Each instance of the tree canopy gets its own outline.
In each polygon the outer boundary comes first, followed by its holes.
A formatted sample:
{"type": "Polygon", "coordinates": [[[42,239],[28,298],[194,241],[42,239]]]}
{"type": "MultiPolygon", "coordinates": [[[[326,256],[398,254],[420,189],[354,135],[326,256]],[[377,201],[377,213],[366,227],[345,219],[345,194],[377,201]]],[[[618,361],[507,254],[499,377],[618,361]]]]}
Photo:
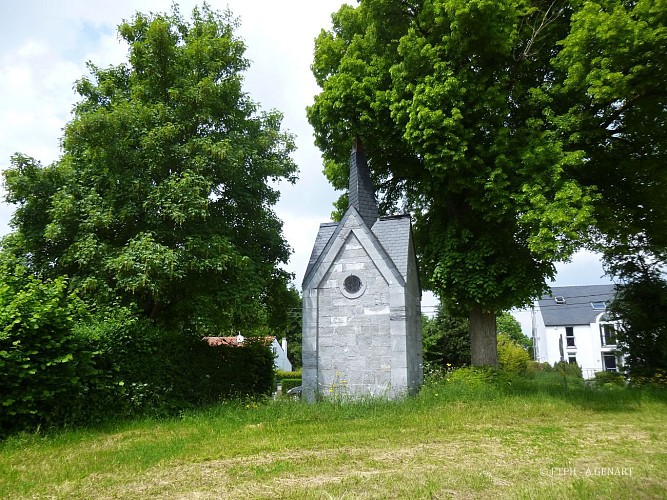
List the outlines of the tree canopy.
{"type": "MultiPolygon", "coordinates": [[[[562,76],[550,89],[552,114],[550,121],[559,132],[568,149],[585,151],[585,161],[570,173],[584,185],[594,186],[599,195],[595,205],[595,213],[598,243],[608,257],[646,251],[661,255],[667,247],[667,231],[663,222],[667,217],[667,93],[667,69],[664,63],[667,52],[667,3],[663,0],[646,0],[634,1],[606,0],[573,3],[577,9],[572,17],[569,35],[560,44],[562,49],[552,63],[562,76]]],[[[612,267],[611,272],[618,277],[619,270],[612,267]]]]}
{"type": "Polygon", "coordinates": [[[354,134],[362,137],[384,210],[406,209],[414,213],[416,238],[426,285],[451,307],[462,307],[470,311],[473,364],[496,364],[495,312],[525,303],[545,290],[545,278],[554,277],[554,262],[567,259],[583,240],[591,224],[594,193],[566,174],[585,160],[580,150],[568,150],[549,124],[548,85],[559,77],[551,62],[561,49],[559,43],[567,34],[571,10],[548,2],[513,0],[443,0],[400,2],[385,0],[362,0],[357,8],[343,6],[333,17],[333,29],[317,37],[313,72],[322,89],[308,113],[326,161],[325,173],[336,187],[342,188],[347,174],[343,154],[354,134]]]}
{"type": "Polygon", "coordinates": [[[274,181],[295,181],[296,168],[290,157],[293,146],[292,136],[280,130],[281,115],[276,111],[262,112],[242,89],[242,73],[247,67],[244,43],[233,34],[237,24],[230,12],[218,13],[206,7],[193,9],[191,21],[185,20],[174,5],[170,14],[138,14],[119,26],[119,36],[129,44],[128,63],[102,69],[89,62],[90,76],[77,81],[75,89],[80,96],[72,119],[64,129],[61,159],[44,168],[34,159],[18,154],[12,158],[12,167],[4,173],[8,200],[18,206],[11,223],[15,231],[3,240],[2,247],[35,274],[46,277],[69,276],[72,288],[95,303],[135,305],[148,318],[168,321],[203,333],[264,324],[271,289],[285,291],[289,276],[276,266],[288,260],[289,249],[282,235],[282,225],[272,209],[279,196],[274,181]]]}

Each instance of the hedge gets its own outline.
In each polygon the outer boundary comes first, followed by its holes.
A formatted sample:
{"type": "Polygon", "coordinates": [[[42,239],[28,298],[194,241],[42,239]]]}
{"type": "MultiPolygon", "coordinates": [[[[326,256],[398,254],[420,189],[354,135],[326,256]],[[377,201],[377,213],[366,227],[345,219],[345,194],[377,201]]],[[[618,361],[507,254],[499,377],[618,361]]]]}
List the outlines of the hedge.
{"type": "Polygon", "coordinates": [[[118,330],[107,331],[99,340],[98,347],[102,354],[99,361],[105,364],[105,371],[113,374],[112,387],[121,389],[115,402],[117,412],[130,415],[147,411],[162,413],[172,413],[186,408],[214,403],[223,399],[270,394],[273,383],[273,353],[262,341],[253,341],[252,337],[247,337],[243,347],[211,346],[199,337],[165,330],[145,320],[134,320],[133,324],[118,330]]]}
{"type": "Polygon", "coordinates": [[[284,394],[291,389],[302,385],[302,379],[300,378],[284,378],[286,379],[282,379],[282,390],[283,394],[284,394]]]}
{"type": "Polygon", "coordinates": [[[82,303],[67,291],[67,280],[42,281],[37,278],[23,280],[15,287],[6,275],[0,288],[0,437],[19,431],[102,422],[114,418],[145,414],[160,415],[173,414],[188,408],[210,404],[229,398],[270,394],[274,379],[273,354],[263,341],[247,337],[244,347],[210,346],[199,337],[168,330],[145,319],[139,319],[126,309],[120,308],[106,316],[76,322],[82,303]]]}
{"type": "Polygon", "coordinates": [[[82,304],[75,295],[68,292],[68,281],[63,277],[53,280],[42,280],[33,276],[19,277],[5,274],[0,285],[0,436],[21,430],[27,430],[42,426],[68,423],[78,420],[79,414],[85,410],[81,402],[81,396],[87,392],[89,385],[97,382],[98,373],[94,365],[93,352],[85,342],[72,333],[74,318],[82,304]]]}

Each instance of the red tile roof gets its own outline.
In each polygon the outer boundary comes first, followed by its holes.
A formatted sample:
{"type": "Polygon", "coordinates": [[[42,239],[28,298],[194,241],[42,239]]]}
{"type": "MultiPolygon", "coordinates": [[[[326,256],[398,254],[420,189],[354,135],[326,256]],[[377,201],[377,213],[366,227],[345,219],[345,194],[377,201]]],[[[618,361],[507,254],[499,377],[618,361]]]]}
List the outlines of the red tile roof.
{"type": "MultiPolygon", "coordinates": [[[[239,336],[219,337],[203,337],[202,341],[203,340],[207,342],[211,346],[224,346],[237,347],[242,346],[244,341],[247,339],[255,340],[259,337],[242,337],[240,343],[238,337],[239,336]]],[[[275,337],[271,336],[262,337],[265,346],[271,344],[275,337]]]]}

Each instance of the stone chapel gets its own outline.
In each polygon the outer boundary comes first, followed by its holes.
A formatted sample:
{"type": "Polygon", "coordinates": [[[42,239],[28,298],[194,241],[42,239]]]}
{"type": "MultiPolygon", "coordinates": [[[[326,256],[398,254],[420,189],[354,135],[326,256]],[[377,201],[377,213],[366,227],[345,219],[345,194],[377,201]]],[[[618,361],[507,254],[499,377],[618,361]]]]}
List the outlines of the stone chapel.
{"type": "Polygon", "coordinates": [[[303,282],[302,376],[304,397],[310,401],[331,395],[355,397],[375,396],[392,398],[403,394],[416,392],[422,383],[421,289],[409,215],[379,217],[368,165],[360,142],[355,140],[350,160],[349,206],[340,223],[321,223],[303,282]]]}

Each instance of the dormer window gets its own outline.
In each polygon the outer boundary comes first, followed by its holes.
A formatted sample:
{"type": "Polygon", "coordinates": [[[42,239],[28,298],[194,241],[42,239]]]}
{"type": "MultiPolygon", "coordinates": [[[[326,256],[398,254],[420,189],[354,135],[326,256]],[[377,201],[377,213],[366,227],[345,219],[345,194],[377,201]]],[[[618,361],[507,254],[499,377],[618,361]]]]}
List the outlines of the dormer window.
{"type": "Polygon", "coordinates": [[[564,297],[562,296],[556,296],[554,299],[556,304],[560,305],[565,304],[566,304],[566,301],[564,297]]]}

